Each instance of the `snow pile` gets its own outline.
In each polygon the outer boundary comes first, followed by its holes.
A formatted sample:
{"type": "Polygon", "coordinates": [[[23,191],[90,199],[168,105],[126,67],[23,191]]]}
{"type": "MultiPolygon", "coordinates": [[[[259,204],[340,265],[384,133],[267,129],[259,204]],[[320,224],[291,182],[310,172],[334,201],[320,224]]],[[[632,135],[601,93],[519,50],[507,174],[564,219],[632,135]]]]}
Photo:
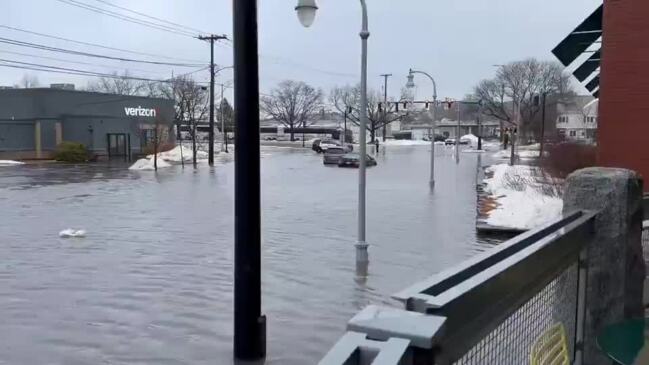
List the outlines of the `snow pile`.
{"type": "Polygon", "coordinates": [[[379,142],[385,146],[421,146],[423,145],[428,146],[432,145],[430,141],[418,140],[387,140],[384,142],[379,142]]]}
{"type": "Polygon", "coordinates": [[[561,216],[564,202],[561,198],[545,195],[538,188],[538,183],[535,184],[534,172],[536,172],[536,168],[529,166],[510,166],[506,164],[492,165],[486,169],[486,173],[493,173],[492,177],[485,180],[485,192],[495,199],[498,206],[493,210],[489,212],[489,217],[484,221],[489,225],[501,227],[520,229],[531,229],[548,222],[561,216]],[[522,187],[516,188],[512,187],[511,180],[527,182],[522,187]]]}
{"type": "MultiPolygon", "coordinates": [[[[152,171],[155,170],[154,165],[154,158],[144,158],[136,161],[133,165],[129,167],[129,170],[152,171]]],[[[163,168],[171,167],[173,165],[163,160],[158,158],[157,165],[158,169],[163,168]]]]}
{"type": "MultiPolygon", "coordinates": [[[[184,161],[186,163],[191,162],[193,159],[192,149],[184,146],[176,146],[175,148],[164,152],[158,153],[157,166],[159,169],[173,166],[175,164],[179,164],[184,161]]],[[[144,158],[137,161],[128,169],[133,170],[139,170],[143,171],[150,170],[154,170],[154,155],[149,155],[144,158]]],[[[208,152],[197,150],[196,156],[198,160],[208,160],[208,152]]]]}
{"type": "Polygon", "coordinates": [[[69,228],[59,232],[59,237],[64,238],[82,238],[86,236],[86,231],[84,230],[77,230],[69,228]]]}
{"type": "MultiPolygon", "coordinates": [[[[180,163],[184,160],[185,162],[193,160],[193,154],[192,149],[184,146],[176,146],[175,148],[164,152],[158,153],[158,161],[163,160],[170,163],[180,163]]],[[[196,156],[197,160],[201,160],[208,159],[208,152],[197,150],[196,156]]],[[[150,155],[145,158],[153,160],[153,155],[150,155]]]]}
{"type": "Polygon", "coordinates": [[[0,160],[0,166],[8,166],[23,165],[24,163],[22,162],[10,160],[0,160]]]}
{"type": "MultiPolygon", "coordinates": [[[[520,159],[532,159],[539,158],[540,154],[539,150],[531,149],[525,149],[521,148],[521,149],[515,148],[515,155],[520,159]]],[[[500,159],[509,159],[511,156],[511,149],[509,148],[506,150],[501,150],[495,153],[494,153],[493,157],[500,159]]]]}

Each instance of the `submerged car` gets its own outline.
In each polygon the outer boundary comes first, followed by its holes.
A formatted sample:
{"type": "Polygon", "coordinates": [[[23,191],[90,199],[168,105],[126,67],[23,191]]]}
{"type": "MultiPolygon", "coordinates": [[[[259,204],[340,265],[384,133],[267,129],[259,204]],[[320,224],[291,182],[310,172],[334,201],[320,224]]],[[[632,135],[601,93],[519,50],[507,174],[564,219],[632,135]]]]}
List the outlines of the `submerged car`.
{"type": "MultiPolygon", "coordinates": [[[[360,161],[361,161],[359,153],[348,153],[340,157],[338,164],[339,167],[356,167],[356,168],[360,166],[360,161]]],[[[376,166],[377,164],[376,160],[370,155],[366,155],[366,166],[376,166]]]]}
{"type": "Polygon", "coordinates": [[[323,163],[326,165],[331,164],[338,164],[340,160],[340,158],[348,152],[347,150],[342,147],[337,147],[329,147],[324,153],[323,159],[323,163]]]}

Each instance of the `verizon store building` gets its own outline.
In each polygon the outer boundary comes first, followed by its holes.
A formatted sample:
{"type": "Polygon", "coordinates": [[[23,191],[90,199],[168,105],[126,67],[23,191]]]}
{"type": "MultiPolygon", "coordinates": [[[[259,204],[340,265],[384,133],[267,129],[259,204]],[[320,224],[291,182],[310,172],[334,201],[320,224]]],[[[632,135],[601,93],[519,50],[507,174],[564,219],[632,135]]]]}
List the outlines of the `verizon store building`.
{"type": "Polygon", "coordinates": [[[174,105],[171,100],[70,90],[70,85],[64,88],[0,89],[0,159],[29,159],[50,158],[56,146],[63,141],[70,141],[84,144],[87,148],[101,157],[129,160],[135,155],[139,154],[154,141],[156,125],[160,135],[173,139],[173,133],[169,133],[173,124],[174,105]]]}

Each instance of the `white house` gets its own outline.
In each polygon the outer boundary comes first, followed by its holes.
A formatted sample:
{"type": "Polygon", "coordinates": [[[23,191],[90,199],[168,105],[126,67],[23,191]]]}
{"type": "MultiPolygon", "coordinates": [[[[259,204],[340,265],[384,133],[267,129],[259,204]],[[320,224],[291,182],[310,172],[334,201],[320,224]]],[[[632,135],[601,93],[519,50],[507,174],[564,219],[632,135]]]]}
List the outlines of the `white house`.
{"type": "Polygon", "coordinates": [[[596,141],[597,134],[598,108],[598,99],[595,99],[591,96],[578,96],[557,102],[557,114],[556,127],[558,135],[569,140],[589,142],[592,143],[596,141]]]}

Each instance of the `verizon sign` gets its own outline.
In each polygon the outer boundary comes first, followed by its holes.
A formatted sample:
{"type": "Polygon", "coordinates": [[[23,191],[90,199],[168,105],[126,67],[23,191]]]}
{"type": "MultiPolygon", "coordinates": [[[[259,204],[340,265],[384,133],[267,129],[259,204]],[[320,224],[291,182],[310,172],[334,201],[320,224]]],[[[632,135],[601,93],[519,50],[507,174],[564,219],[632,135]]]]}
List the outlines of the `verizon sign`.
{"type": "Polygon", "coordinates": [[[140,106],[136,107],[126,107],[124,108],[126,116],[137,117],[156,117],[157,115],[156,109],[152,108],[143,108],[140,106]]]}

